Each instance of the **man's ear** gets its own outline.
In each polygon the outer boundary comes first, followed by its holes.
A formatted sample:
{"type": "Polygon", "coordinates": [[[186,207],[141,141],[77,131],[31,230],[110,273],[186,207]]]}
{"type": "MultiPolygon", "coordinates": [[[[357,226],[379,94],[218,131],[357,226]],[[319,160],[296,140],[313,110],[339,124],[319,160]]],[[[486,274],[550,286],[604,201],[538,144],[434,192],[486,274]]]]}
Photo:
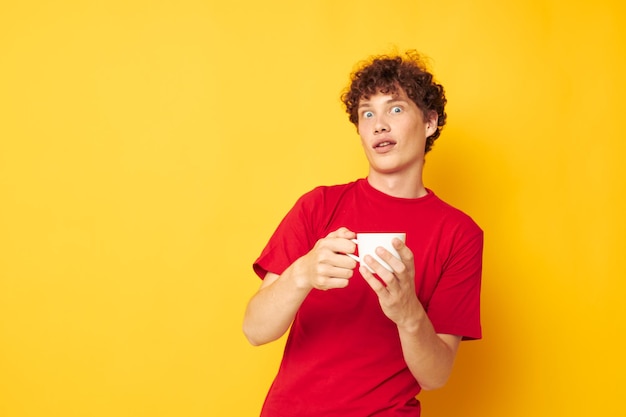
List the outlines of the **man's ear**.
{"type": "Polygon", "coordinates": [[[436,111],[431,111],[428,115],[426,122],[426,137],[429,137],[435,133],[438,127],[438,115],[436,111]]]}

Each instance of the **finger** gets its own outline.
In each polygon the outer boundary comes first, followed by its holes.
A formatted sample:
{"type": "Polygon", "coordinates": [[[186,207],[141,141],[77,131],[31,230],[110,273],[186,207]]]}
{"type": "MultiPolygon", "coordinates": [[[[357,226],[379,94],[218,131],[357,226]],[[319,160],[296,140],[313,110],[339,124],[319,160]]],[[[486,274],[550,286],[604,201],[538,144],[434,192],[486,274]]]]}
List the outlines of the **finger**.
{"type": "MultiPolygon", "coordinates": [[[[324,277],[331,278],[350,279],[353,275],[354,271],[353,270],[356,265],[354,265],[350,263],[348,267],[342,267],[335,264],[320,264],[317,271],[318,275],[324,277]]],[[[351,259],[344,255],[337,255],[337,257],[346,258],[351,259]]],[[[357,263],[353,261],[355,264],[357,263]]]]}
{"type": "Polygon", "coordinates": [[[336,230],[328,234],[327,237],[334,238],[352,239],[356,237],[356,234],[347,228],[345,227],[341,227],[336,230]]]}
{"type": "Polygon", "coordinates": [[[347,286],[353,275],[353,270],[349,269],[335,267],[330,265],[325,265],[321,264],[318,269],[318,274],[313,284],[314,288],[325,290],[335,288],[343,288],[347,286]]]}
{"type": "Polygon", "coordinates": [[[388,287],[395,284],[397,280],[394,274],[374,258],[370,255],[366,255],[364,259],[365,263],[375,272],[386,287],[388,287]]]}
{"type": "MultiPolygon", "coordinates": [[[[357,261],[354,259],[344,254],[336,254],[334,258],[333,259],[333,265],[337,267],[342,268],[349,270],[351,272],[355,269],[357,265],[357,261]]],[[[350,252],[344,252],[347,253],[352,253],[350,252]]]]}
{"type": "Polygon", "coordinates": [[[414,256],[412,251],[406,244],[406,243],[397,238],[392,239],[392,244],[400,256],[400,259],[407,265],[413,265],[413,260],[414,256]]]}
{"type": "Polygon", "coordinates": [[[345,254],[349,253],[352,254],[356,252],[357,244],[351,240],[343,238],[338,238],[333,243],[335,252],[345,254]]]}
{"type": "Polygon", "coordinates": [[[366,266],[362,265],[358,268],[360,273],[366,282],[375,292],[379,296],[383,296],[387,291],[385,285],[370,272],[366,266]]]}
{"type": "Polygon", "coordinates": [[[341,278],[331,277],[332,278],[328,278],[323,281],[318,289],[322,289],[324,290],[331,289],[344,288],[348,286],[350,281],[350,280],[345,278],[341,278]]]}
{"type": "MultiPolygon", "coordinates": [[[[330,238],[330,234],[328,239],[324,239],[323,246],[327,248],[332,252],[338,254],[354,253],[356,250],[356,243],[351,240],[347,238],[336,236],[330,238]]],[[[357,265],[352,265],[351,268],[353,268],[357,265]]]]}
{"type": "Polygon", "coordinates": [[[398,274],[402,274],[406,271],[406,267],[402,260],[397,257],[383,247],[377,247],[376,250],[376,254],[391,267],[392,271],[398,274]]]}

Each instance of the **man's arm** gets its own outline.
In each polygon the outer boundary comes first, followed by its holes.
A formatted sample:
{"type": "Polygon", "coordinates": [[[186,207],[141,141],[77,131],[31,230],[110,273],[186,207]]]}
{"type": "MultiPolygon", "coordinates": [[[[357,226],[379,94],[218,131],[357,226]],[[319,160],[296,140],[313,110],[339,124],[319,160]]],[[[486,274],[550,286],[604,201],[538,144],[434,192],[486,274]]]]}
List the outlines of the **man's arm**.
{"type": "Polygon", "coordinates": [[[398,326],[399,333],[404,357],[411,372],[424,390],[431,390],[443,387],[447,381],[451,373],[458,348],[461,340],[461,336],[435,333],[431,323],[425,313],[423,318],[417,320],[413,326],[398,326]]]}
{"type": "Polygon", "coordinates": [[[297,311],[311,289],[298,285],[291,266],[280,276],[271,272],[267,273],[258,291],[249,302],[244,316],[243,331],[249,342],[256,346],[264,344],[280,338],[290,326],[297,311]]]}
{"type": "Polygon", "coordinates": [[[437,334],[421,303],[418,299],[415,291],[413,254],[407,246],[398,239],[394,239],[393,245],[400,255],[400,260],[382,248],[378,248],[377,254],[393,268],[392,273],[371,257],[366,257],[365,261],[377,274],[383,280],[384,284],[375,277],[363,264],[359,270],[361,274],[378,296],[380,304],[386,316],[396,323],[399,334],[404,357],[409,369],[420,385],[425,390],[440,388],[446,383],[451,371],[461,338],[455,335],[437,334]]]}
{"type": "Polygon", "coordinates": [[[324,290],[347,287],[357,262],[345,255],[347,253],[354,253],[356,246],[350,239],[356,237],[354,233],[345,228],[340,228],[317,242],[313,249],[293,263],[280,275],[271,272],[267,273],[260,288],[249,302],[244,316],[243,331],[250,343],[254,345],[261,345],[278,339],[287,331],[303,301],[313,288],[324,290]]]}

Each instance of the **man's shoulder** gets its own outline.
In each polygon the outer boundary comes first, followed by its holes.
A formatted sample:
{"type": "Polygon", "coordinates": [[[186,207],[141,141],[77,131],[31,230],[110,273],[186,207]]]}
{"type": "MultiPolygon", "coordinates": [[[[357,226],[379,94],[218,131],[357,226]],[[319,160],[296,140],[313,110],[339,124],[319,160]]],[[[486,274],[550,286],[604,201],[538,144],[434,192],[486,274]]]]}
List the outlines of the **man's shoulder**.
{"type": "Polygon", "coordinates": [[[436,210],[443,216],[450,225],[454,225],[474,230],[478,232],[481,231],[480,227],[469,214],[457,207],[446,201],[445,201],[433,193],[431,201],[436,210]]]}
{"type": "Polygon", "coordinates": [[[317,186],[304,194],[301,198],[303,200],[333,200],[339,198],[343,195],[349,192],[356,191],[359,182],[363,179],[359,179],[354,181],[346,183],[341,184],[327,185],[321,185],[317,186]]]}
{"type": "Polygon", "coordinates": [[[310,192],[331,193],[340,193],[346,190],[355,188],[361,181],[364,181],[364,179],[358,179],[353,181],[345,183],[329,185],[320,185],[311,190],[310,192]]]}

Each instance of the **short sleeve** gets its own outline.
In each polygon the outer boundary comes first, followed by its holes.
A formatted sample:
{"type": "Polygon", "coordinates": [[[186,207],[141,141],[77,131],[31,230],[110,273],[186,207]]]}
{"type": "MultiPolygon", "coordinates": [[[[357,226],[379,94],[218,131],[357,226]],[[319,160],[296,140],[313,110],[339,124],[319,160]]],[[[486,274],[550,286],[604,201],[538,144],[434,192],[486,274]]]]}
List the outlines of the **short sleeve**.
{"type": "Polygon", "coordinates": [[[447,263],[444,267],[442,274],[429,303],[427,313],[437,333],[458,335],[466,339],[479,339],[483,336],[480,321],[480,303],[483,245],[483,232],[476,225],[474,230],[459,233],[447,263]]]}
{"type": "Polygon", "coordinates": [[[267,272],[280,274],[296,260],[307,253],[313,246],[318,238],[315,234],[316,224],[318,223],[317,214],[320,210],[315,210],[323,199],[322,188],[316,188],[299,198],[280,223],[260,255],[253,264],[254,271],[260,278],[264,278],[267,272]]]}

